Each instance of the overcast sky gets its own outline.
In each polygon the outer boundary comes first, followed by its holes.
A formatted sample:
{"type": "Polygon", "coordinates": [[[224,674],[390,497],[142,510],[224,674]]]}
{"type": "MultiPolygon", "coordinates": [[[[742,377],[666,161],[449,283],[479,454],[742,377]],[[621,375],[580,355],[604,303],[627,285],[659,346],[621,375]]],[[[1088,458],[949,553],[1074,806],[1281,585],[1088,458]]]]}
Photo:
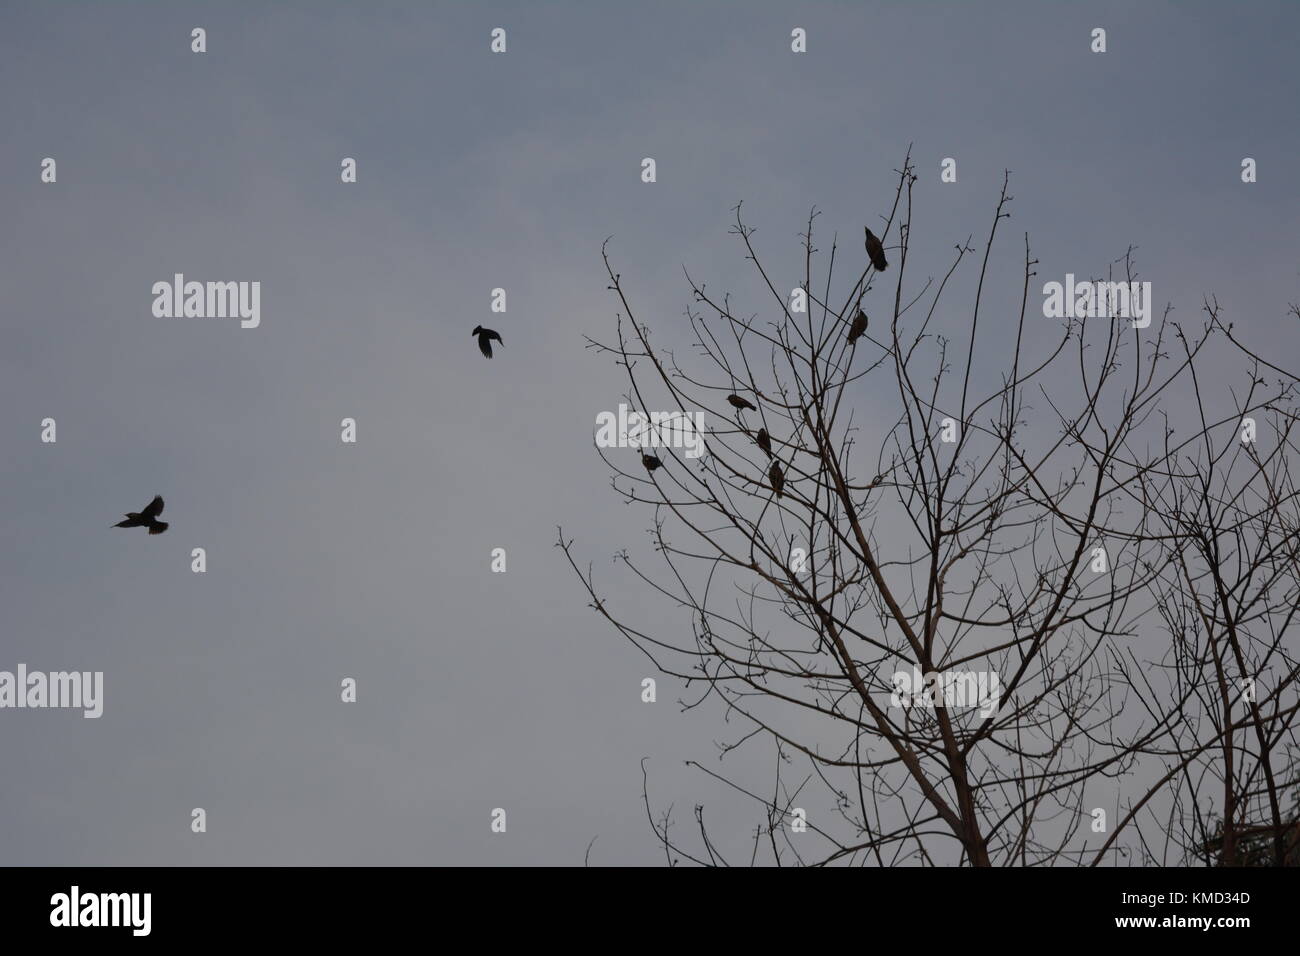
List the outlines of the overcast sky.
{"type": "MultiPolygon", "coordinates": [[[[649,662],[596,617],[554,541],[561,524],[631,618],[671,620],[671,607],[616,574],[609,557],[621,546],[646,551],[648,514],[622,504],[591,444],[596,414],[617,408],[626,383],[582,338],[608,336],[616,311],[599,255],[604,238],[628,291],[665,345],[686,343],[684,266],[719,289],[748,281],[729,222],[740,199],[768,254],[793,275],[808,208],[857,250],[862,226],[886,211],[909,143],[920,175],[913,241],[917,282],[941,268],[956,243],[985,234],[1006,167],[1015,199],[997,261],[1012,280],[992,301],[1017,300],[1016,261],[1029,231],[1044,279],[1101,273],[1131,245],[1157,300],[1191,319],[1211,292],[1253,341],[1294,356],[1300,334],[1285,305],[1300,300],[1300,146],[1296,4],[691,3],[5,4],[0,9],[0,536],[0,669],[104,671],[104,714],[0,709],[0,862],[11,864],[581,864],[630,864],[662,862],[641,803],[641,759],[646,756],[654,805],[737,807],[684,760],[714,761],[724,730],[715,711],[680,712],[673,683],[662,679],[657,705],[639,700],[649,662]],[[261,327],[241,330],[237,319],[155,318],[151,286],[180,272],[195,280],[261,281],[261,327]],[[157,493],[166,497],[166,535],[109,527],[157,493]],[[505,346],[485,362],[469,332],[478,323],[500,330],[505,346]],[[1090,30],[1107,28],[1108,53],[1090,53],[1090,30]],[[958,183],[939,183],[942,158],[957,159],[958,183]],[[357,159],[358,183],[340,183],[341,158],[357,159]],[[508,53],[489,52],[491,28],[507,30],[508,53]],[[1240,182],[1241,158],[1257,159],[1259,182],[1240,182]],[[808,53],[790,53],[792,28],[808,30],[808,53]],[[489,312],[492,288],[508,290],[508,312],[489,312]],[[357,444],[340,442],[342,418],[358,420],[357,444]],[[207,29],[207,53],[190,52],[191,28],[207,29]],[[489,572],[494,547],[507,549],[508,573],[489,572]],[[357,703],[339,701],[342,678],[358,680],[357,703]],[[489,830],[494,807],[508,810],[506,835],[489,830]],[[192,548],[207,549],[207,573],[190,572],[192,548]],[[57,184],[39,181],[44,157],[57,160],[57,184]],[[190,832],[193,807],[207,810],[207,833],[190,832]],[[639,181],[645,156],[656,158],[658,182],[639,181]],[[39,441],[44,418],[57,420],[57,444],[39,441]]],[[[718,834],[728,849],[743,845],[759,816],[735,812],[718,834]]]]}

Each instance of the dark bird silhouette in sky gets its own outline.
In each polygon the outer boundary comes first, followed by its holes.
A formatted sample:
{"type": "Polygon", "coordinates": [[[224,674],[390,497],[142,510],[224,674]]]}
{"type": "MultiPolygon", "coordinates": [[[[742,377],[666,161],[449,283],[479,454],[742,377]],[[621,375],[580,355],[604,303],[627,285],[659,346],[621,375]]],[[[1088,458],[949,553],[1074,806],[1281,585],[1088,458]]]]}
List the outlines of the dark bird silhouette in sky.
{"type": "Polygon", "coordinates": [[[642,462],[647,471],[652,472],[662,466],[662,461],[656,456],[643,453],[642,458],[642,462]]]}
{"type": "Polygon", "coordinates": [[[849,344],[852,344],[865,333],[868,325],[868,318],[864,312],[859,308],[851,326],[848,337],[849,344]]]}
{"type": "Polygon", "coordinates": [[[477,336],[480,350],[486,358],[491,359],[493,356],[491,341],[494,340],[504,346],[503,340],[498,332],[478,326],[476,326],[471,335],[477,336]]]}
{"type": "Polygon", "coordinates": [[[739,410],[757,410],[755,406],[745,399],[735,394],[729,394],[726,399],[732,406],[739,410]]]}
{"type": "Polygon", "coordinates": [[[161,496],[157,496],[139,513],[126,513],[126,519],[113,527],[125,528],[138,527],[147,527],[150,535],[163,533],[169,527],[168,523],[156,520],[163,510],[165,502],[161,496]]]}
{"type": "Polygon", "coordinates": [[[764,451],[768,458],[772,458],[772,447],[770,437],[765,428],[760,428],[757,434],[756,439],[758,446],[764,451]]]}
{"type": "Polygon", "coordinates": [[[784,477],[781,469],[777,461],[773,461],[769,470],[769,478],[777,498],[782,497],[784,484],[784,477]]]}
{"type": "Polygon", "coordinates": [[[865,246],[871,262],[877,271],[883,271],[887,269],[888,263],[885,257],[883,246],[879,238],[874,235],[869,228],[865,228],[865,246]]]}

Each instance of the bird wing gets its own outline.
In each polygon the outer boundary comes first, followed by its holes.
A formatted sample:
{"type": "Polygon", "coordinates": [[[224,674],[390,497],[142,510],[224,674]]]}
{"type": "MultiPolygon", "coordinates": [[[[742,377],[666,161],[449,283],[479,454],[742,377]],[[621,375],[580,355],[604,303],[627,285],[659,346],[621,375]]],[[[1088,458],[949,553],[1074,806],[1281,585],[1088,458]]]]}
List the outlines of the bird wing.
{"type": "Polygon", "coordinates": [[[164,499],[160,496],[155,496],[148,506],[141,511],[141,516],[147,520],[151,520],[156,518],[162,513],[164,506],[164,499]]]}
{"type": "Polygon", "coordinates": [[[128,517],[123,521],[118,523],[113,527],[126,528],[139,526],[142,522],[128,517]]]}
{"type": "Polygon", "coordinates": [[[503,345],[503,340],[499,332],[494,331],[490,331],[487,333],[489,338],[495,340],[503,345]]]}
{"type": "Polygon", "coordinates": [[[887,269],[888,265],[884,252],[882,243],[873,236],[872,241],[868,243],[868,254],[873,266],[879,271],[883,271],[887,269]]]}
{"type": "Polygon", "coordinates": [[[478,344],[483,355],[487,358],[492,358],[492,352],[489,334],[483,334],[478,337],[478,344]]]}
{"type": "Polygon", "coordinates": [[[884,254],[883,244],[880,239],[873,234],[869,228],[865,228],[866,238],[865,243],[869,258],[875,268],[879,271],[884,271],[888,264],[884,254]]]}
{"type": "Polygon", "coordinates": [[[169,526],[168,522],[155,522],[150,523],[148,534],[152,535],[156,534],[160,534],[166,531],[169,526]]]}

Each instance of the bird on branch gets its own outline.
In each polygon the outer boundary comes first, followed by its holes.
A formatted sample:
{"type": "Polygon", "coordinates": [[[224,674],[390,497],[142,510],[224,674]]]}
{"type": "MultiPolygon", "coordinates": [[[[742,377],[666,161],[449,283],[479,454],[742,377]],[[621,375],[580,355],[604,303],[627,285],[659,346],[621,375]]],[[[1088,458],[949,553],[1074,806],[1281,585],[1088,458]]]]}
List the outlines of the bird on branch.
{"type": "Polygon", "coordinates": [[[779,464],[777,461],[773,461],[769,470],[769,478],[772,486],[777,498],[781,498],[783,493],[784,481],[784,476],[779,464]]]}
{"type": "Polygon", "coordinates": [[[853,344],[866,332],[868,325],[868,318],[864,312],[859,308],[851,326],[848,337],[849,344],[853,344]]]}
{"type": "Polygon", "coordinates": [[[880,239],[874,235],[869,228],[865,228],[865,246],[871,262],[877,271],[883,271],[887,269],[888,263],[885,257],[883,246],[880,239]]]}

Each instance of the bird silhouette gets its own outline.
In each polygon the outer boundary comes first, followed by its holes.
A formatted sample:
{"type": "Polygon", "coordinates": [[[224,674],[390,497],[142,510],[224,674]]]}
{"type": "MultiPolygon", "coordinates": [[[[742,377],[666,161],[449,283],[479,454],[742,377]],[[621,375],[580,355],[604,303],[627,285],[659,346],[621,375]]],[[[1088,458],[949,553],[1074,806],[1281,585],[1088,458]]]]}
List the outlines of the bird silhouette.
{"type": "Polygon", "coordinates": [[[649,473],[662,466],[662,461],[656,456],[643,453],[642,458],[643,465],[649,473]]]}
{"type": "Polygon", "coordinates": [[[770,437],[765,428],[760,428],[757,434],[756,439],[758,446],[764,451],[768,458],[772,458],[772,449],[770,437]]]}
{"type": "Polygon", "coordinates": [[[784,477],[781,469],[777,461],[773,461],[769,470],[769,478],[777,498],[782,497],[784,484],[784,477]]]}
{"type": "Polygon", "coordinates": [[[864,312],[859,308],[851,326],[848,337],[848,342],[852,344],[865,333],[868,325],[868,318],[864,312]]]}
{"type": "Polygon", "coordinates": [[[888,263],[885,257],[883,246],[879,238],[874,235],[869,228],[865,228],[865,246],[872,264],[879,272],[887,269],[888,263]]]}
{"type": "Polygon", "coordinates": [[[727,399],[728,403],[739,410],[756,410],[756,407],[744,398],[734,394],[728,394],[727,399]]]}
{"type": "Polygon", "coordinates": [[[156,496],[140,513],[126,513],[126,519],[113,526],[122,528],[139,527],[147,527],[150,535],[163,533],[169,527],[168,523],[155,520],[164,509],[164,499],[160,496],[156,496]]]}
{"type": "Polygon", "coordinates": [[[494,340],[504,346],[503,340],[498,332],[478,326],[477,325],[471,334],[478,337],[478,342],[480,350],[486,358],[491,359],[493,356],[491,341],[494,340]]]}

